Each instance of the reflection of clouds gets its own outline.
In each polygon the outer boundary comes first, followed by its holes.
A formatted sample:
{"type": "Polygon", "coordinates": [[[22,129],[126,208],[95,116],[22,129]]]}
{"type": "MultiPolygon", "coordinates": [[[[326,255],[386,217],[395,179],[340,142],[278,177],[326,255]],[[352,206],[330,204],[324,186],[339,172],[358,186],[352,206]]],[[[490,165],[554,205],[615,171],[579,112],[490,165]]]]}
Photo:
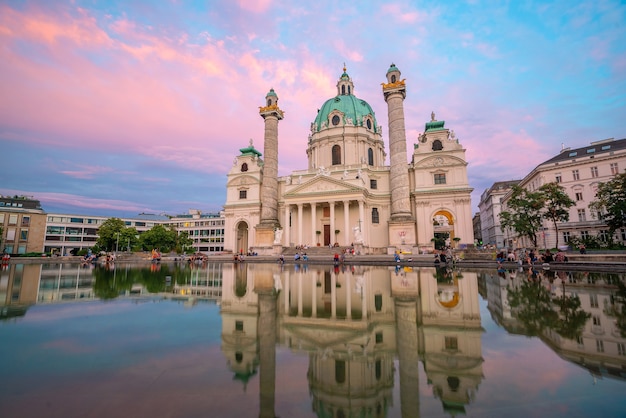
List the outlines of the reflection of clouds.
{"type": "Polygon", "coordinates": [[[51,341],[46,343],[41,346],[44,349],[55,349],[70,354],[81,354],[93,352],[98,351],[95,347],[89,347],[82,345],[78,345],[75,340],[63,339],[65,340],[57,340],[51,341]]]}
{"type": "Polygon", "coordinates": [[[29,322],[43,322],[54,321],[89,316],[96,316],[111,315],[112,313],[119,314],[131,310],[133,306],[128,304],[109,304],[98,302],[92,303],[76,304],[64,306],[55,305],[50,307],[40,306],[36,306],[28,310],[26,320],[29,322]]]}

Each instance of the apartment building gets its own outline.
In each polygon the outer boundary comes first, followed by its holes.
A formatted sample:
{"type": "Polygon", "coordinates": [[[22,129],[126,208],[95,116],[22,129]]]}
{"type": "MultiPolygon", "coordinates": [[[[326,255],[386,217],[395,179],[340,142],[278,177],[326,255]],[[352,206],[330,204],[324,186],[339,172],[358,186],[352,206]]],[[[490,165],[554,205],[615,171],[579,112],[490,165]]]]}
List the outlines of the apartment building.
{"type": "Polygon", "coordinates": [[[45,213],[39,201],[31,197],[21,196],[0,196],[0,227],[2,232],[0,238],[0,253],[17,254],[25,254],[31,252],[41,252],[43,245],[46,217],[45,213]]]}

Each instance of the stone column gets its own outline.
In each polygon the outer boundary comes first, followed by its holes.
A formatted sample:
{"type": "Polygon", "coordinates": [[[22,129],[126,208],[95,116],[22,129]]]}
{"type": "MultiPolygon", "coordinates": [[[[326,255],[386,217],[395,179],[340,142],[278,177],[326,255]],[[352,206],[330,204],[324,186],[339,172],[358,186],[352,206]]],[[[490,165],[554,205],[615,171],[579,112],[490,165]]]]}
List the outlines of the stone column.
{"type": "Polygon", "coordinates": [[[351,231],[349,223],[349,201],[343,201],[344,217],[344,245],[349,245],[350,243],[351,231]]]}
{"type": "Polygon", "coordinates": [[[269,289],[258,292],[258,322],[259,366],[260,406],[259,417],[266,418],[275,418],[275,392],[276,358],[275,359],[277,308],[276,303],[277,297],[274,291],[269,289]]]}
{"type": "Polygon", "coordinates": [[[297,203],[298,211],[298,241],[295,245],[302,245],[304,244],[303,239],[303,204],[299,203],[298,205],[297,203]]]}
{"type": "Polygon", "coordinates": [[[289,247],[291,242],[291,238],[290,217],[290,205],[286,204],[285,206],[284,217],[284,223],[283,227],[284,233],[284,246],[289,247]]]}
{"type": "Polygon", "coordinates": [[[396,315],[396,340],[399,368],[400,392],[401,417],[413,417],[419,410],[420,405],[419,388],[419,366],[417,324],[417,303],[416,299],[408,298],[394,297],[394,308],[396,315]]]}
{"type": "Polygon", "coordinates": [[[260,223],[256,226],[257,231],[256,236],[257,240],[256,244],[260,246],[269,246],[273,245],[274,237],[274,229],[281,226],[278,219],[278,122],[283,119],[283,113],[277,105],[278,97],[272,88],[266,96],[266,106],[260,108],[260,114],[265,122],[264,142],[263,175],[260,193],[261,199],[261,212],[260,223]]]}
{"type": "Polygon", "coordinates": [[[315,246],[317,243],[319,238],[316,233],[316,203],[312,201],[311,206],[311,233],[312,239],[311,246],[315,246]]]}
{"type": "Polygon", "coordinates": [[[335,241],[335,218],[335,202],[331,201],[329,202],[330,208],[330,227],[331,241],[331,245],[334,245],[335,241]]]}
{"type": "Polygon", "coordinates": [[[400,71],[392,64],[387,73],[388,84],[383,84],[383,92],[385,100],[388,105],[390,165],[391,209],[391,220],[412,220],[410,208],[409,177],[408,172],[407,157],[406,136],[403,103],[406,96],[405,80],[400,80],[400,71]]]}

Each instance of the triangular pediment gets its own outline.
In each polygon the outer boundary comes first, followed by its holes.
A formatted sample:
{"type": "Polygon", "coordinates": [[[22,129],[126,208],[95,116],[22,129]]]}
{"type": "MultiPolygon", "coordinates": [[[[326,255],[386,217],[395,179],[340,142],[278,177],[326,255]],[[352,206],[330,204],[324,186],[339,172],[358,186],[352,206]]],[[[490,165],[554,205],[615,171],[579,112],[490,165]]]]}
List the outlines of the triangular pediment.
{"type": "Polygon", "coordinates": [[[285,194],[284,197],[289,198],[307,196],[338,194],[363,194],[364,189],[346,182],[326,176],[317,176],[309,181],[296,187],[285,194]]]}

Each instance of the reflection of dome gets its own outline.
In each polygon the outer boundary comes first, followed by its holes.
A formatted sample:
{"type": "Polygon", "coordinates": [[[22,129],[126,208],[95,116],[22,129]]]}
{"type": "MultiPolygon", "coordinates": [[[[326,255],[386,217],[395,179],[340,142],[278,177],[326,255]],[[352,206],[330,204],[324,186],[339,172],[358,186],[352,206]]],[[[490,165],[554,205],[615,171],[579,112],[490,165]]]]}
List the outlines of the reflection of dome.
{"type": "Polygon", "coordinates": [[[317,130],[320,130],[322,123],[328,121],[329,114],[336,110],[342,113],[345,119],[339,122],[342,126],[349,118],[360,127],[363,123],[363,116],[370,116],[373,121],[372,129],[377,129],[377,124],[373,110],[367,102],[358,98],[353,95],[339,95],[328,100],[323,104],[316,117],[314,123],[317,130]]]}

